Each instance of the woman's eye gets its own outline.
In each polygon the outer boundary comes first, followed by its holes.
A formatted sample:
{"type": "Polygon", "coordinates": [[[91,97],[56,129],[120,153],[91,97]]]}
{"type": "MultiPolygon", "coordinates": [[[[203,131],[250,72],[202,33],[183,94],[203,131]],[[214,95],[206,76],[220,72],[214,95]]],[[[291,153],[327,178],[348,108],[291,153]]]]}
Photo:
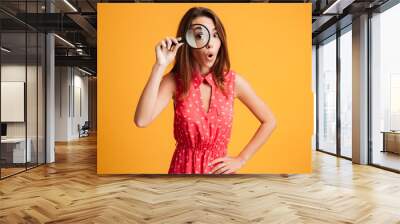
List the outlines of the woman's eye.
{"type": "Polygon", "coordinates": [[[218,33],[214,33],[213,37],[217,37],[215,38],[219,37],[218,33]]]}
{"type": "Polygon", "coordinates": [[[204,38],[204,34],[200,33],[195,35],[196,39],[203,39],[204,38]]]}

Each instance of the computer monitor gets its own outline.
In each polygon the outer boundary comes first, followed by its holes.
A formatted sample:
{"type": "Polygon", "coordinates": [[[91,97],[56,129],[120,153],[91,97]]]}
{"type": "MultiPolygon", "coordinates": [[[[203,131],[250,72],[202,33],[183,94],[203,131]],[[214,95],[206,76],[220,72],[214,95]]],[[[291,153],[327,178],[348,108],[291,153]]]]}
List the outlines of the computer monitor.
{"type": "Polygon", "coordinates": [[[1,123],[1,136],[7,136],[7,124],[5,123],[1,123]]]}

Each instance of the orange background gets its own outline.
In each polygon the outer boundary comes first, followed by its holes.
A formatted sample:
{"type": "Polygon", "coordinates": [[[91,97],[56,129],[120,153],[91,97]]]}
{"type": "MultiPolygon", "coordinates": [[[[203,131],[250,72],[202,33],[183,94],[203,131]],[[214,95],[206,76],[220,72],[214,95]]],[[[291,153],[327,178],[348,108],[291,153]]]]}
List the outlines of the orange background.
{"type": "MultiPolygon", "coordinates": [[[[271,108],[277,119],[277,128],[270,139],[238,173],[311,173],[311,142],[313,123],[313,105],[311,65],[311,3],[299,4],[233,3],[194,4],[164,3],[160,4],[150,3],[116,4],[101,3],[98,6],[98,137],[97,170],[99,174],[163,174],[167,173],[175,145],[173,134],[173,108],[172,99],[169,105],[148,128],[137,128],[134,124],[134,114],[138,100],[148,78],[155,60],[155,44],[166,36],[174,36],[180,19],[191,6],[204,6],[213,10],[221,19],[226,29],[232,69],[244,77],[271,108]]],[[[235,100],[232,135],[228,150],[229,156],[236,156],[249,141],[259,126],[259,122],[239,100],[235,100]]]]}

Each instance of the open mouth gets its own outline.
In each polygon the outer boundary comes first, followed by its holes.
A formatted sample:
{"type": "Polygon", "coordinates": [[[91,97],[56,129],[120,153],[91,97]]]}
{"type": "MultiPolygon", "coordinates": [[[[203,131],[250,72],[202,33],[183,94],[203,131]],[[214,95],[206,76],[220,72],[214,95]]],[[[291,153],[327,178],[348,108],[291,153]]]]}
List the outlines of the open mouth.
{"type": "Polygon", "coordinates": [[[210,54],[207,55],[207,57],[208,59],[212,59],[214,55],[210,53],[210,54]]]}

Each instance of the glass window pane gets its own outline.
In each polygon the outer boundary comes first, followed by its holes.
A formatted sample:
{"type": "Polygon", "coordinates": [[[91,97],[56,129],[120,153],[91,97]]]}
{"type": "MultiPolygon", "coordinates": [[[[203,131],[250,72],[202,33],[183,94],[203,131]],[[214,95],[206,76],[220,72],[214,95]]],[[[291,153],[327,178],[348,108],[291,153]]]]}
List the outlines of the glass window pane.
{"type": "MultiPolygon", "coordinates": [[[[1,115],[1,124],[2,138],[0,146],[0,178],[4,178],[8,176],[45,162],[45,57],[46,59],[45,46],[46,41],[44,33],[40,33],[32,27],[28,26],[4,13],[0,11],[0,18],[8,22],[2,23],[0,31],[1,57],[0,63],[1,67],[1,103],[0,107],[1,115]]],[[[28,20],[34,24],[36,23],[34,13],[45,13],[45,0],[39,1],[0,1],[0,7],[18,16],[25,16],[24,13],[28,13],[28,20]]]]}
{"type": "Polygon", "coordinates": [[[400,170],[400,104],[400,88],[399,84],[400,80],[400,65],[399,61],[400,55],[400,32],[398,28],[398,21],[400,21],[400,3],[384,12],[373,16],[371,20],[372,30],[372,75],[372,88],[371,93],[372,97],[371,101],[372,105],[372,109],[371,113],[372,119],[372,163],[393,169],[400,170]]]}
{"type": "Polygon", "coordinates": [[[1,149],[1,169],[2,178],[16,173],[25,170],[26,161],[30,159],[30,152],[29,144],[26,144],[26,131],[25,108],[26,74],[26,32],[6,33],[1,33],[1,48],[7,50],[1,50],[1,117],[2,130],[1,149]]]}
{"type": "Polygon", "coordinates": [[[316,150],[316,129],[317,125],[316,121],[316,66],[316,47],[314,44],[312,47],[312,83],[313,101],[313,115],[314,113],[313,120],[313,128],[312,145],[312,149],[315,150],[316,150]]]}
{"type": "Polygon", "coordinates": [[[326,42],[319,46],[318,51],[318,116],[318,149],[325,151],[332,153],[336,153],[336,38],[332,36],[331,40],[326,42]]]}
{"type": "Polygon", "coordinates": [[[341,155],[347,157],[352,158],[352,34],[351,30],[341,35],[340,40],[340,104],[340,109],[341,131],[341,155]]]}

